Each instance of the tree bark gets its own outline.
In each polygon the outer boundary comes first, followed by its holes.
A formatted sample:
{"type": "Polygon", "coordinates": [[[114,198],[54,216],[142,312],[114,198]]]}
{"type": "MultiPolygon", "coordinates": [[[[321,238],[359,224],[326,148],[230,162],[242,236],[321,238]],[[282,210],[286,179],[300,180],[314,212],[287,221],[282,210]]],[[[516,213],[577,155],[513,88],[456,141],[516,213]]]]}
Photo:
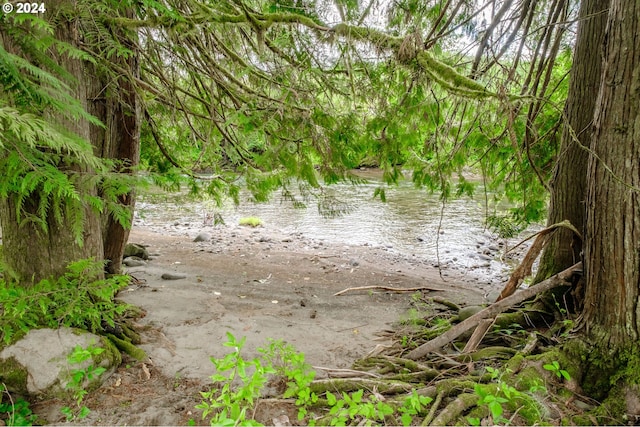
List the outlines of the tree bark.
{"type": "MultiPolygon", "coordinates": [[[[601,77],[601,50],[607,17],[605,12],[609,6],[610,0],[583,0],[580,7],[578,28],[568,96],[564,113],[565,119],[560,150],[554,176],[550,184],[551,192],[548,226],[568,219],[584,236],[585,228],[586,173],[588,158],[586,147],[591,145],[592,124],[601,77]]],[[[537,283],[565,269],[581,260],[582,242],[574,233],[567,229],[559,229],[545,247],[535,281],[537,283]]]]}
{"type": "Polygon", "coordinates": [[[587,340],[603,351],[599,354],[609,355],[635,348],[640,334],[640,103],[640,2],[625,0],[612,0],[606,31],[602,80],[594,120],[594,131],[588,168],[588,183],[585,254],[585,272],[586,282],[585,305],[581,325],[587,340]]]}
{"type": "MultiPolygon", "coordinates": [[[[98,261],[107,260],[106,273],[119,273],[121,269],[121,259],[130,229],[109,215],[103,215],[88,206],[84,207],[84,219],[82,241],[78,241],[70,225],[74,213],[65,211],[60,222],[49,212],[46,232],[37,223],[21,221],[16,210],[16,198],[12,196],[0,201],[0,224],[3,234],[3,259],[11,274],[25,285],[44,278],[60,276],[64,273],[68,264],[79,259],[92,258],[98,261]]],[[[131,75],[124,75],[119,71],[117,77],[107,73],[100,62],[91,64],[80,59],[72,59],[65,55],[56,55],[53,59],[74,78],[73,96],[87,112],[99,119],[106,127],[93,126],[86,120],[69,120],[59,115],[52,115],[49,119],[91,143],[95,156],[119,160],[118,169],[113,173],[132,173],[139,162],[140,150],[140,106],[134,83],[139,74],[139,59],[136,53],[138,43],[136,33],[132,32],[128,38],[120,37],[134,54],[114,58],[120,70],[128,70],[131,75]]],[[[74,2],[69,0],[52,0],[47,6],[47,16],[56,20],[52,23],[57,38],[79,49],[87,40],[82,36],[87,29],[82,25],[93,25],[70,15],[74,2]],[[56,13],[64,8],[66,13],[56,13]]],[[[78,191],[93,196],[99,196],[96,184],[89,184],[95,176],[91,170],[77,171],[75,166],[67,172],[78,175],[78,191]]],[[[25,203],[21,218],[30,215],[37,216],[38,198],[34,196],[25,203]]],[[[133,211],[135,197],[133,192],[120,197],[119,203],[133,211]]],[[[16,47],[10,45],[10,37],[0,37],[7,50],[20,55],[16,47]]],[[[123,35],[121,30],[114,30],[113,34],[123,35]]],[[[63,159],[59,165],[61,169],[65,167],[63,159]]],[[[129,17],[133,17],[133,11],[128,11],[129,17]]]]}
{"type": "MultiPolygon", "coordinates": [[[[132,174],[140,159],[140,136],[141,114],[140,103],[133,82],[140,76],[137,33],[124,35],[124,30],[112,29],[122,40],[126,40],[126,47],[134,53],[129,56],[111,58],[120,68],[130,73],[129,75],[119,75],[114,79],[99,70],[95,70],[91,87],[92,96],[90,97],[89,112],[105,124],[105,128],[91,126],[91,141],[99,157],[117,160],[120,164],[117,173],[132,174]]],[[[130,227],[124,226],[111,215],[105,213],[102,226],[104,246],[105,272],[111,274],[121,274],[123,252],[129,235],[130,227]]],[[[133,190],[126,195],[119,197],[118,202],[133,213],[135,202],[135,193],[133,190]]],[[[133,10],[129,9],[126,13],[128,18],[134,18],[133,10]]]]}
{"type": "MultiPolygon", "coordinates": [[[[19,216],[16,210],[17,195],[10,195],[5,199],[0,200],[0,220],[3,236],[3,261],[11,274],[25,286],[45,278],[61,276],[70,262],[86,258],[103,259],[103,244],[99,214],[89,206],[84,207],[84,219],[82,241],[78,241],[70,223],[73,213],[63,209],[61,222],[56,219],[50,209],[46,219],[47,231],[43,230],[39,224],[26,220],[30,215],[37,216],[38,196],[34,195],[27,199],[19,216]]],[[[86,70],[84,61],[63,55],[57,55],[56,60],[77,82],[73,90],[74,97],[86,108],[87,99],[86,70]]],[[[73,19],[61,18],[55,25],[55,34],[57,38],[77,48],[81,43],[78,21],[73,19]]],[[[53,114],[50,120],[55,121],[71,132],[87,140],[91,139],[89,121],[81,119],[73,120],[65,118],[58,114],[53,114]]],[[[74,166],[68,168],[68,174],[75,175],[78,191],[97,196],[95,185],[91,184],[92,170],[80,170],[74,166]]],[[[64,6],[65,0],[51,1],[47,6],[48,14],[55,15],[55,11],[64,6]]],[[[11,45],[8,37],[1,37],[6,42],[5,47],[10,51],[16,47],[11,45]]],[[[58,166],[62,169],[66,168],[63,159],[58,166]]]]}

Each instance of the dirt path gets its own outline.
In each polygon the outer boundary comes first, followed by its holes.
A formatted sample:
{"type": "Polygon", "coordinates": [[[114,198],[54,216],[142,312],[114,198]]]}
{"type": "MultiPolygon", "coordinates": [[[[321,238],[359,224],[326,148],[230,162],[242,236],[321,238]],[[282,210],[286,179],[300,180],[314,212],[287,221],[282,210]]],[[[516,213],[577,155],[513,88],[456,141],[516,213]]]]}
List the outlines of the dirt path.
{"type": "MultiPolygon", "coordinates": [[[[257,357],[256,348],[267,345],[268,338],[281,339],[305,353],[308,362],[315,367],[346,368],[379,345],[392,344],[384,335],[411,307],[413,293],[393,293],[381,291],[367,291],[338,296],[332,294],[349,287],[375,285],[402,287],[429,286],[442,291],[430,291],[425,294],[441,296],[463,305],[485,303],[485,293],[495,290],[472,285],[474,278],[451,274],[444,283],[435,269],[418,260],[404,259],[383,248],[360,246],[329,247],[298,235],[285,235],[271,229],[224,226],[212,230],[210,241],[192,242],[195,235],[181,236],[162,234],[143,228],[134,228],[129,241],[146,245],[153,259],[143,266],[128,268],[129,273],[144,283],[140,286],[131,286],[119,294],[123,300],[143,308],[147,314],[139,323],[143,329],[143,348],[150,357],[145,363],[127,361],[107,382],[105,386],[88,397],[85,404],[93,411],[81,424],[104,425],[185,425],[189,418],[201,421],[194,407],[199,401],[198,391],[206,389],[214,369],[209,357],[221,357],[230,350],[222,345],[229,331],[238,338],[246,336],[245,358],[257,357]],[[181,280],[165,280],[160,277],[165,273],[185,275],[181,280]]],[[[52,423],[63,420],[57,411],[62,403],[49,401],[36,406],[36,411],[52,423]]],[[[322,369],[318,369],[318,378],[326,375],[322,369]]]]}

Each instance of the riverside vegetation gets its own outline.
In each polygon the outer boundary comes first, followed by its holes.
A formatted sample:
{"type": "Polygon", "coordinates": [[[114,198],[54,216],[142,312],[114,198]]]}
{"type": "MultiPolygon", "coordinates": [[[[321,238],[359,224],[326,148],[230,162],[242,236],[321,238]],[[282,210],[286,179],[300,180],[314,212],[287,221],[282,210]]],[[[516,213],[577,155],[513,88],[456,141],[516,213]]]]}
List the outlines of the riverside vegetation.
{"type": "MultiPolygon", "coordinates": [[[[75,323],[104,333],[133,355],[137,333],[127,326],[109,331],[127,311],[110,300],[121,281],[103,278],[120,273],[123,248],[128,238],[137,190],[148,177],[171,190],[183,185],[220,203],[226,195],[238,204],[242,184],[261,202],[278,189],[286,201],[299,206],[312,200],[329,213],[336,205],[323,186],[340,181],[359,181],[350,171],[364,163],[381,167],[386,184],[395,184],[407,168],[415,184],[440,195],[441,207],[454,196],[475,193],[464,172],[478,173],[497,197],[484,199],[487,216],[506,198],[518,206],[494,222],[513,232],[532,219],[571,224],[537,246],[544,251],[535,280],[538,300],[526,306],[497,302],[485,314],[456,322],[458,314],[434,309],[417,329],[402,331],[399,348],[357,362],[354,370],[369,373],[360,378],[312,381],[310,390],[329,383],[331,390],[317,390],[318,402],[330,401],[337,420],[363,417],[364,405],[374,418],[396,417],[385,406],[395,395],[415,389],[433,400],[421,423],[498,422],[636,423],[640,415],[640,348],[640,318],[632,315],[640,304],[640,208],[640,176],[635,159],[640,158],[640,56],[621,53],[637,51],[640,3],[626,0],[359,1],[355,0],[146,0],[134,1],[52,0],[36,14],[5,13],[0,16],[0,225],[3,235],[3,265],[8,299],[1,306],[9,316],[1,337],[10,340],[32,327],[75,323]],[[102,267],[88,276],[68,276],[70,265],[92,259],[102,267]],[[471,338],[460,331],[476,321],[471,338]],[[542,396],[536,378],[543,378],[547,393],[542,396]],[[58,301],[57,283],[69,293],[58,301]]],[[[513,292],[530,271],[535,256],[527,256],[509,281],[513,292]]],[[[323,422],[321,412],[304,420],[323,422]]],[[[385,201],[383,185],[373,193],[385,201]]],[[[518,294],[533,296],[534,285],[518,294]]],[[[209,401],[214,406],[220,403],[213,393],[209,401]]]]}

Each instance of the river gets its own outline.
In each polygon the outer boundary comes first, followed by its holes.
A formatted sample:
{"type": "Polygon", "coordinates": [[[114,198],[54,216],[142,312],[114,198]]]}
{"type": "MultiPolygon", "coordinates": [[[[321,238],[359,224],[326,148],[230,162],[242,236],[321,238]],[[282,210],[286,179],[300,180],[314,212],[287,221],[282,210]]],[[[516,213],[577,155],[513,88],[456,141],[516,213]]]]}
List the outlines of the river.
{"type": "Polygon", "coordinates": [[[386,203],[373,198],[375,188],[381,185],[379,171],[359,171],[358,174],[369,181],[361,185],[337,184],[326,188],[326,193],[345,203],[349,209],[344,215],[329,217],[321,214],[315,202],[311,201],[306,208],[295,208],[276,193],[268,203],[252,203],[249,194],[243,194],[241,204],[237,207],[228,202],[221,208],[216,208],[212,202],[194,200],[183,194],[143,194],[137,204],[136,224],[184,234],[186,228],[196,234],[200,229],[209,224],[213,213],[218,213],[227,224],[237,224],[241,217],[253,216],[261,219],[265,227],[271,227],[287,233],[296,233],[330,244],[341,244],[379,246],[403,256],[427,261],[431,264],[476,271],[478,275],[493,282],[504,281],[513,263],[503,262],[504,245],[511,246],[521,239],[515,238],[507,241],[486,229],[484,222],[485,213],[484,194],[479,187],[476,196],[449,200],[443,207],[438,195],[416,188],[408,179],[386,189],[386,203]]]}

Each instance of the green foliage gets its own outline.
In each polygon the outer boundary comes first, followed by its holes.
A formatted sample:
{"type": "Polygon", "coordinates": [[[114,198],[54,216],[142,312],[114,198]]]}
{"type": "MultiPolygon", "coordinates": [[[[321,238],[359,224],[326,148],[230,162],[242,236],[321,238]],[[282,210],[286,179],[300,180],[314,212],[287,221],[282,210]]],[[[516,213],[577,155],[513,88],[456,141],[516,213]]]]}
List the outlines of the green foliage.
{"type": "MultiPolygon", "coordinates": [[[[86,387],[89,382],[97,378],[107,370],[102,367],[96,367],[90,363],[87,367],[73,370],[70,372],[71,376],[69,381],[66,385],[66,389],[72,391],[76,404],[76,410],[66,406],[61,408],[61,412],[67,417],[67,421],[86,418],[90,411],[88,407],[81,404],[87,392],[86,387]]],[[[104,351],[104,348],[89,345],[86,349],[78,345],[67,358],[70,365],[78,365],[99,355],[104,351]]]]}
{"type": "Polygon", "coordinates": [[[491,215],[487,216],[486,221],[487,226],[493,231],[497,233],[502,238],[510,238],[516,236],[526,228],[527,222],[517,220],[511,215],[498,214],[500,215],[491,215]]]}
{"type": "Polygon", "coordinates": [[[37,421],[37,417],[31,410],[28,402],[21,398],[14,400],[7,390],[4,384],[0,384],[0,419],[6,426],[30,426],[37,421]]]}
{"type": "MultiPolygon", "coordinates": [[[[305,420],[310,425],[315,425],[316,419],[310,416],[309,408],[318,404],[320,399],[316,393],[311,391],[311,385],[316,373],[306,362],[304,354],[296,351],[292,346],[280,340],[271,340],[267,347],[257,349],[261,357],[247,361],[240,354],[245,342],[245,337],[238,341],[231,333],[227,333],[228,340],[223,345],[234,348],[233,352],[220,359],[211,358],[217,373],[210,377],[214,382],[214,389],[200,393],[204,399],[196,408],[203,410],[203,419],[210,417],[211,425],[259,425],[256,421],[247,418],[261,396],[261,390],[267,382],[284,385],[283,398],[295,398],[298,409],[298,420],[305,420]]],[[[375,393],[366,395],[364,389],[350,393],[344,392],[338,395],[329,392],[325,393],[331,425],[346,425],[355,421],[362,422],[368,425],[378,423],[385,424],[388,416],[397,414],[404,425],[411,425],[416,417],[422,415],[432,399],[414,392],[405,398],[396,406],[379,399],[375,393]]]]}
{"type": "Polygon", "coordinates": [[[363,399],[364,391],[362,389],[352,393],[343,392],[339,400],[335,395],[328,391],[326,393],[327,402],[331,408],[328,415],[332,416],[330,425],[337,426],[344,426],[348,425],[354,420],[366,420],[364,425],[370,425],[374,422],[379,421],[384,421],[386,416],[393,414],[394,410],[392,406],[372,396],[366,400],[363,399]]]}
{"type": "Polygon", "coordinates": [[[254,406],[262,388],[267,383],[268,375],[276,372],[271,366],[265,365],[257,358],[247,361],[240,354],[245,342],[246,336],[239,341],[227,331],[227,341],[223,345],[235,349],[221,359],[210,358],[215,367],[217,372],[210,377],[217,387],[201,393],[204,399],[196,408],[203,410],[203,419],[211,415],[210,422],[212,426],[217,425],[225,426],[243,425],[247,426],[260,424],[247,418],[247,412],[254,406]],[[247,373],[247,368],[252,369],[252,373],[247,373]]]}
{"type": "Polygon", "coordinates": [[[263,358],[266,364],[274,369],[276,375],[282,378],[286,381],[286,389],[283,394],[283,398],[296,398],[296,406],[299,408],[298,419],[303,420],[308,413],[307,407],[318,402],[318,396],[310,390],[309,386],[315,377],[315,372],[310,365],[305,362],[305,354],[296,351],[294,347],[279,340],[271,340],[268,348],[259,348],[258,351],[263,354],[263,358]]]}
{"type": "Polygon", "coordinates": [[[114,302],[114,298],[117,292],[128,284],[128,276],[114,276],[108,279],[95,280],[103,271],[103,263],[90,260],[81,260],[68,265],[66,274],[56,279],[46,279],[28,288],[6,279],[0,279],[0,304],[4,311],[0,321],[0,338],[8,344],[31,329],[40,328],[76,327],[94,332],[101,332],[103,323],[114,327],[116,318],[124,313],[128,305],[114,302]]]}
{"type": "Polygon", "coordinates": [[[261,219],[257,217],[245,217],[239,219],[239,225],[244,226],[257,227],[262,226],[263,223],[261,219]]]}
{"type": "Polygon", "coordinates": [[[99,128],[104,125],[86,111],[86,100],[78,100],[75,93],[78,82],[63,64],[82,61],[88,65],[97,63],[90,54],[56,38],[53,24],[31,14],[4,14],[0,20],[0,30],[6,38],[5,45],[0,47],[0,85],[3,89],[0,99],[0,168],[3,172],[3,178],[0,182],[0,198],[12,199],[17,219],[20,224],[33,223],[45,233],[53,222],[71,228],[78,244],[82,244],[82,236],[86,209],[90,208],[95,212],[112,214],[122,225],[129,225],[132,213],[120,205],[117,198],[131,191],[132,179],[121,179],[110,171],[120,168],[118,163],[97,157],[90,142],[86,140],[88,132],[82,135],[72,131],[83,124],[88,131],[90,125],[99,128]],[[12,53],[5,50],[5,46],[11,46],[12,53]]]}
{"type": "MultiPolygon", "coordinates": [[[[531,414],[536,414],[532,417],[540,420],[540,410],[535,399],[532,399],[530,395],[539,392],[546,392],[546,388],[537,382],[531,385],[530,389],[525,392],[519,390],[506,382],[502,376],[511,374],[508,369],[504,374],[497,369],[490,367],[486,367],[487,371],[490,375],[492,383],[486,384],[476,384],[473,389],[478,397],[478,406],[483,406],[487,408],[491,417],[490,423],[494,425],[502,424],[507,426],[510,421],[504,417],[505,410],[505,406],[509,408],[512,412],[518,412],[531,418],[531,414]]],[[[468,419],[470,424],[476,426],[481,424],[481,420],[477,418],[472,417],[468,419]]]]}
{"type": "Polygon", "coordinates": [[[553,373],[560,379],[564,378],[565,380],[569,381],[571,378],[570,374],[565,370],[560,368],[560,364],[559,362],[554,360],[551,364],[544,364],[543,367],[544,369],[549,371],[553,373]]]}

